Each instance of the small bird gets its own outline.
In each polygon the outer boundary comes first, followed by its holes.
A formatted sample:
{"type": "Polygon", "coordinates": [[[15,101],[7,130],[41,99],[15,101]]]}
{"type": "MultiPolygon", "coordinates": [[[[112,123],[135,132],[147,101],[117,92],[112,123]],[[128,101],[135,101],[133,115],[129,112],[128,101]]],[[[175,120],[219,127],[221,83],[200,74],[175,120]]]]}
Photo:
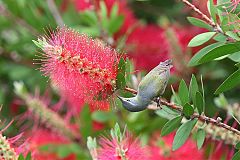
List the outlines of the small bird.
{"type": "Polygon", "coordinates": [[[164,92],[168,82],[170,75],[170,70],[172,67],[172,60],[167,60],[163,62],[162,62],[148,73],[141,81],[139,84],[138,89],[137,95],[135,97],[127,98],[122,97],[118,96],[122,103],[123,107],[129,111],[134,112],[138,112],[146,109],[149,104],[155,99],[160,97],[164,92]]]}

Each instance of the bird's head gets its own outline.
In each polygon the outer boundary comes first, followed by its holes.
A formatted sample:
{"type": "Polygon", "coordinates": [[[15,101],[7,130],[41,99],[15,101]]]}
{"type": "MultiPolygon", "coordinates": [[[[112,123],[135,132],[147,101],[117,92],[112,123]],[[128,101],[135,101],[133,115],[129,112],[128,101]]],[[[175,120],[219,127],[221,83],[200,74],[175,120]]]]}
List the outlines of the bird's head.
{"type": "Polygon", "coordinates": [[[148,105],[140,102],[139,101],[137,98],[137,97],[126,98],[119,96],[117,96],[121,101],[124,108],[131,112],[138,112],[146,109],[147,106],[148,105]]]}
{"type": "Polygon", "coordinates": [[[170,59],[167,60],[163,62],[160,62],[160,65],[164,67],[167,67],[172,68],[173,67],[172,62],[172,60],[170,59]]]}

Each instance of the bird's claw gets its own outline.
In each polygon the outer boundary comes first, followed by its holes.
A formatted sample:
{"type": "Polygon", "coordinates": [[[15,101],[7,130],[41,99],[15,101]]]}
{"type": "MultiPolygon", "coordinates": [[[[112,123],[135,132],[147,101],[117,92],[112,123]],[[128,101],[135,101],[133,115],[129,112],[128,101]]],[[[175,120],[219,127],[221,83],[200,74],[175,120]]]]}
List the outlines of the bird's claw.
{"type": "Polygon", "coordinates": [[[160,98],[159,96],[156,100],[157,106],[160,110],[161,108],[162,110],[160,98]]]}

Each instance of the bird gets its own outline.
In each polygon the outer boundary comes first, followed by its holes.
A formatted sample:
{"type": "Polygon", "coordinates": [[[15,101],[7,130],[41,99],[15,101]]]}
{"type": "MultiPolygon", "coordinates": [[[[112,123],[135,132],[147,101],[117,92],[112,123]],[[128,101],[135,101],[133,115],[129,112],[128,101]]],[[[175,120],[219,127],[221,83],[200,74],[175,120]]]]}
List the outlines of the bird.
{"type": "Polygon", "coordinates": [[[159,65],[152,69],[141,81],[138,86],[137,94],[135,97],[127,98],[122,97],[118,95],[117,97],[119,98],[122,103],[122,106],[127,110],[131,112],[137,112],[145,110],[150,103],[157,98],[159,101],[159,98],[165,91],[168,81],[170,77],[170,70],[173,66],[172,65],[172,60],[168,60],[159,63],[159,65]]]}

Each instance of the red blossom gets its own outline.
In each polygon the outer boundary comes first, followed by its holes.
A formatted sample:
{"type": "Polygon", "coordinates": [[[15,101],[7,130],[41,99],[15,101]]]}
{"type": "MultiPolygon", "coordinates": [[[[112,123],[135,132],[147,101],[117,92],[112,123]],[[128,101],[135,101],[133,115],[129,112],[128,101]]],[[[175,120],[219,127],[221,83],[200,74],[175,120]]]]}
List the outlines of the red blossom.
{"type": "Polygon", "coordinates": [[[100,148],[98,151],[98,160],[125,160],[123,159],[132,160],[145,160],[147,159],[146,152],[145,148],[141,147],[140,142],[138,139],[134,139],[131,135],[127,134],[124,137],[120,143],[117,139],[118,138],[113,138],[109,139],[105,137],[102,137],[99,141],[101,147],[100,148]]]}
{"type": "Polygon", "coordinates": [[[148,160],[175,160],[179,159],[184,160],[204,160],[204,154],[202,150],[198,150],[195,143],[190,139],[187,140],[187,141],[182,147],[175,151],[172,151],[172,144],[174,136],[174,134],[171,134],[167,136],[160,138],[159,134],[156,134],[154,138],[152,139],[152,143],[150,147],[149,147],[151,151],[151,158],[148,160]]]}
{"type": "Polygon", "coordinates": [[[161,28],[157,26],[153,25],[148,25],[146,26],[141,26],[136,28],[129,36],[126,43],[127,43],[127,47],[126,49],[129,55],[133,60],[135,63],[137,69],[148,70],[148,71],[155,67],[155,66],[159,64],[159,62],[163,61],[169,57],[166,46],[166,41],[164,35],[164,30],[161,28]]]}
{"type": "Polygon", "coordinates": [[[116,79],[117,71],[117,65],[119,61],[119,57],[117,52],[111,48],[106,46],[102,41],[98,40],[94,40],[85,35],[79,33],[75,31],[65,27],[59,28],[56,32],[52,33],[47,40],[47,44],[43,45],[43,56],[46,58],[41,60],[44,62],[42,63],[41,70],[45,75],[49,75],[51,80],[59,87],[62,92],[67,94],[67,97],[74,97],[74,99],[82,99],[87,102],[91,102],[95,98],[105,98],[112,93],[115,88],[116,79]]]}
{"type": "Polygon", "coordinates": [[[49,144],[54,145],[59,145],[68,144],[69,142],[68,140],[60,135],[53,133],[52,132],[45,129],[39,129],[35,131],[33,135],[30,139],[28,144],[29,148],[32,152],[32,155],[34,159],[39,160],[75,160],[76,158],[73,154],[68,156],[65,158],[60,158],[54,153],[47,151],[42,151],[41,148],[42,147],[49,144]]]}

